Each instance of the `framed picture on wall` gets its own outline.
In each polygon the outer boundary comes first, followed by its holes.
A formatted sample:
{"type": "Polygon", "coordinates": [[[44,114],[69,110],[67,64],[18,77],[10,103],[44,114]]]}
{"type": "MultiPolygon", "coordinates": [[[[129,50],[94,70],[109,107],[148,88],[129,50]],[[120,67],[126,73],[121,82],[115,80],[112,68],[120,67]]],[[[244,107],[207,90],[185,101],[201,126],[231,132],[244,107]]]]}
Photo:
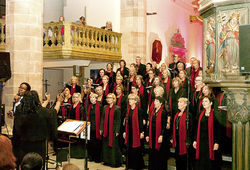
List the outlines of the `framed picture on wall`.
{"type": "Polygon", "coordinates": [[[99,69],[91,69],[90,72],[90,78],[93,78],[91,79],[96,80],[98,75],[99,69]]]}

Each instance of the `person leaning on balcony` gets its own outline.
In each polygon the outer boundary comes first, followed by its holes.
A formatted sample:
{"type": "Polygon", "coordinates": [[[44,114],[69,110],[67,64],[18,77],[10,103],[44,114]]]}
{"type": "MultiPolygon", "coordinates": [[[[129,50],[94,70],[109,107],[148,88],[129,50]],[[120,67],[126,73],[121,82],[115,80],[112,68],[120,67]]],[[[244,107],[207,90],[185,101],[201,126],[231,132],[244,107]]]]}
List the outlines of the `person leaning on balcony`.
{"type": "Polygon", "coordinates": [[[84,26],[86,25],[86,20],[84,16],[81,16],[79,19],[80,23],[84,26]]]}

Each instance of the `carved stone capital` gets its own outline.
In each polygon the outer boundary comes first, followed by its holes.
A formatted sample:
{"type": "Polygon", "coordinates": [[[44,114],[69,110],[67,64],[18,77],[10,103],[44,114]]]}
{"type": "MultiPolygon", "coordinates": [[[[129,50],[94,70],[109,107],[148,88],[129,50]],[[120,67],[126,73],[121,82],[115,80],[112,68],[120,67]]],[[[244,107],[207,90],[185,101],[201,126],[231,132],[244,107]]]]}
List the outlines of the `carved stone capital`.
{"type": "Polygon", "coordinates": [[[241,122],[242,124],[246,124],[250,119],[250,115],[249,113],[250,109],[249,100],[249,91],[246,89],[239,89],[233,88],[234,89],[227,88],[229,89],[224,89],[226,90],[227,100],[228,120],[229,119],[232,123],[236,123],[241,122]]]}

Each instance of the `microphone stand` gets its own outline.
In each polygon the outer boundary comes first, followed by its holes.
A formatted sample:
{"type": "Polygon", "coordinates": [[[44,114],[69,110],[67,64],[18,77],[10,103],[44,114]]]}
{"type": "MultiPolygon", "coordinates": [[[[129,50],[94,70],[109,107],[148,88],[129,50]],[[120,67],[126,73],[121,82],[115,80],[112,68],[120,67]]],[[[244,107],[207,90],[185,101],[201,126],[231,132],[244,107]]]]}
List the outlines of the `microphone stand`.
{"type": "MultiPolygon", "coordinates": [[[[127,125],[127,133],[126,134],[127,142],[126,157],[126,170],[130,169],[128,167],[128,160],[129,152],[128,154],[129,150],[129,131],[128,118],[128,114],[130,113],[128,113],[125,118],[126,122],[125,120],[125,132],[126,130],[126,123],[127,125]]],[[[127,82],[127,88],[128,86],[127,91],[127,96],[128,95],[129,95],[129,79],[127,82]]],[[[128,103],[127,110],[129,106],[128,100],[128,96],[127,97],[126,101],[127,99],[126,103],[127,101],[127,105],[128,103]]]]}
{"type": "Polygon", "coordinates": [[[85,139],[85,159],[84,170],[88,170],[88,152],[87,148],[88,142],[87,135],[88,137],[88,123],[87,125],[88,121],[88,113],[89,115],[88,110],[89,97],[88,97],[89,95],[88,88],[91,88],[88,86],[86,86],[87,90],[86,103],[86,124],[85,139]]]}
{"type": "Polygon", "coordinates": [[[186,140],[187,154],[187,169],[189,170],[189,151],[190,139],[190,135],[189,130],[190,132],[189,125],[190,127],[189,122],[190,124],[189,118],[190,120],[189,113],[189,107],[190,103],[189,105],[190,101],[189,103],[190,91],[190,79],[191,78],[187,77],[186,78],[188,82],[187,92],[188,102],[187,108],[186,119],[186,135],[187,133],[186,137],[187,136],[186,140]]]}

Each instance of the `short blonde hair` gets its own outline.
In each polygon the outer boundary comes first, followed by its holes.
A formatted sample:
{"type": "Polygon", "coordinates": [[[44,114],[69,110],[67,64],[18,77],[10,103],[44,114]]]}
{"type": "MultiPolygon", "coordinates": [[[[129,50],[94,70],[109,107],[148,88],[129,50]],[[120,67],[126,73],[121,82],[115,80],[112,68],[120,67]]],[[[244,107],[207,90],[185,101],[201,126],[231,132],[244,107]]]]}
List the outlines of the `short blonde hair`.
{"type": "Polygon", "coordinates": [[[133,94],[129,94],[128,97],[128,99],[135,99],[137,105],[139,103],[140,99],[138,96],[138,95],[133,94]]]}
{"type": "Polygon", "coordinates": [[[160,90],[158,91],[162,94],[160,96],[162,97],[164,93],[164,88],[161,86],[157,86],[159,87],[155,87],[154,90],[160,90]]]}
{"type": "Polygon", "coordinates": [[[121,88],[122,92],[124,89],[124,88],[122,84],[120,85],[118,85],[114,88],[118,89],[116,88],[121,88]]]}
{"type": "Polygon", "coordinates": [[[112,98],[113,100],[113,104],[117,103],[116,102],[116,97],[114,93],[109,93],[106,97],[106,101],[107,99],[108,98],[112,98]]]}
{"type": "Polygon", "coordinates": [[[116,79],[119,78],[122,80],[123,80],[123,77],[121,75],[117,75],[116,78],[116,79]]]}
{"type": "Polygon", "coordinates": [[[155,76],[154,79],[153,85],[155,85],[155,79],[159,79],[161,85],[162,81],[161,78],[159,76],[155,76]]]}
{"type": "Polygon", "coordinates": [[[81,99],[81,94],[79,93],[74,93],[73,96],[77,96],[80,101],[81,99]]]}
{"type": "Polygon", "coordinates": [[[109,80],[109,77],[106,75],[105,74],[102,78],[102,79],[105,78],[108,80],[109,80]]]}
{"type": "Polygon", "coordinates": [[[77,84],[78,82],[78,77],[74,76],[72,76],[71,79],[72,82],[72,79],[76,79],[77,84]]]}
{"type": "Polygon", "coordinates": [[[137,78],[140,79],[142,82],[143,78],[141,75],[136,75],[136,80],[137,78]]]}
{"type": "Polygon", "coordinates": [[[188,99],[183,97],[182,97],[177,100],[180,102],[185,102],[183,103],[188,104],[188,99]]]}
{"type": "Polygon", "coordinates": [[[161,73],[167,72],[168,77],[170,78],[171,76],[170,71],[167,69],[166,69],[161,73]]]}
{"type": "Polygon", "coordinates": [[[95,93],[90,93],[89,97],[92,98],[93,97],[97,98],[99,96],[95,93]]]}
{"type": "Polygon", "coordinates": [[[182,82],[180,78],[179,77],[175,77],[174,79],[173,77],[172,84],[173,86],[174,81],[178,81],[179,86],[180,86],[182,82]]]}
{"type": "Polygon", "coordinates": [[[187,74],[186,70],[181,70],[179,73],[182,71],[185,75],[187,78],[187,74]]]}

